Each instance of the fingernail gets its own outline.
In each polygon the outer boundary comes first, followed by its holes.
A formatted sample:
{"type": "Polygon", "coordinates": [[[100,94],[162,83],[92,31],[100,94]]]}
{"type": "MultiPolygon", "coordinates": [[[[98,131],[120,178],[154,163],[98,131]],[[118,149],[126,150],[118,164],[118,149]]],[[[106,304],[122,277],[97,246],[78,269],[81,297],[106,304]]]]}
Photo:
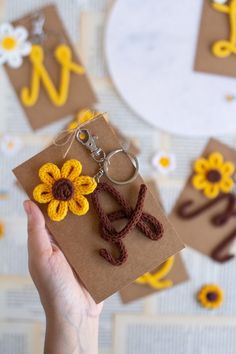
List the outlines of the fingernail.
{"type": "Polygon", "coordinates": [[[31,214],[31,209],[29,201],[24,201],[23,206],[25,211],[28,216],[31,214]]]}

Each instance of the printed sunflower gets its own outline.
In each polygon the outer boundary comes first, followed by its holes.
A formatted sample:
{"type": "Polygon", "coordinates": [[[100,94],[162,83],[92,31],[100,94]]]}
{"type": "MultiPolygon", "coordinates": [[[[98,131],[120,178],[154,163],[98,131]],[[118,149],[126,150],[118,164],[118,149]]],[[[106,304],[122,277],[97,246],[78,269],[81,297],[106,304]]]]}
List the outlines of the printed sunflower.
{"type": "Polygon", "coordinates": [[[204,286],[203,286],[198,293],[197,298],[203,307],[210,309],[214,309],[218,308],[223,304],[224,296],[223,290],[217,285],[213,284],[209,284],[204,286]]]}
{"type": "Polygon", "coordinates": [[[43,183],[36,186],[33,191],[33,198],[39,203],[49,203],[47,211],[50,219],[54,221],[60,221],[65,218],[69,210],[74,214],[79,216],[84,215],[89,211],[89,204],[85,195],[91,194],[95,189],[97,185],[95,179],[89,176],[81,176],[82,166],[78,160],[72,159],[65,162],[60,170],[54,163],[45,163],[39,170],[39,178],[43,183]]]}
{"type": "Polygon", "coordinates": [[[210,199],[214,198],[218,196],[220,192],[229,193],[232,189],[234,185],[233,176],[235,169],[234,164],[229,161],[224,161],[223,155],[217,152],[212,152],[207,159],[202,157],[195,161],[194,168],[195,175],[192,178],[192,185],[198,190],[202,190],[205,196],[210,199]]]}
{"type": "Polygon", "coordinates": [[[5,234],[5,227],[4,223],[0,221],[0,239],[3,239],[5,234]]]}

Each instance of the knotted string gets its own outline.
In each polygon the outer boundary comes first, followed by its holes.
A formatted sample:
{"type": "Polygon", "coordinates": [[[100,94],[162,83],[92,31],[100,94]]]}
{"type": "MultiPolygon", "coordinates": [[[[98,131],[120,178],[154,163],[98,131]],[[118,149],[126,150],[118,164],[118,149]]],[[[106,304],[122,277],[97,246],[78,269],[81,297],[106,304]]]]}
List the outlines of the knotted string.
{"type": "Polygon", "coordinates": [[[75,128],[73,129],[67,129],[63,130],[58,134],[57,134],[53,140],[53,145],[57,146],[58,147],[62,147],[67,146],[67,148],[64,154],[63,155],[63,159],[65,159],[69,152],[76,138],[76,136],[78,132],[83,127],[90,123],[91,123],[91,119],[93,121],[104,115],[104,113],[97,113],[99,114],[95,114],[94,117],[93,117],[87,121],[80,124],[75,128]]]}
{"type": "Polygon", "coordinates": [[[107,183],[99,183],[96,189],[91,196],[94,207],[100,220],[101,228],[101,237],[105,240],[114,244],[118,247],[120,253],[118,257],[116,258],[105,249],[99,251],[100,255],[113,265],[118,266],[122,265],[128,259],[128,252],[122,240],[124,238],[136,227],[147,237],[152,240],[159,240],[163,235],[163,226],[155,217],[142,211],[147,190],[147,185],[141,184],[135,208],[133,209],[118,191],[111,185],[107,183]],[[104,191],[109,193],[117,202],[121,206],[120,210],[107,214],[106,214],[101,205],[99,199],[99,194],[104,191]],[[118,232],[111,223],[124,218],[128,219],[128,223],[118,232]]]}

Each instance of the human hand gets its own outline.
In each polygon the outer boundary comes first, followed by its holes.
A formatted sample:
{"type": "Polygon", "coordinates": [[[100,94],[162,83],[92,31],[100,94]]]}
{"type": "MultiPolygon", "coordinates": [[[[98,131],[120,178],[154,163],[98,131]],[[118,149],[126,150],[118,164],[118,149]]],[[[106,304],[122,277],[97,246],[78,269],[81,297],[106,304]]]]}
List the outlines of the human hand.
{"type": "MultiPolygon", "coordinates": [[[[102,304],[96,305],[94,301],[86,290],[80,283],[66,259],[63,253],[53,240],[46,227],[44,217],[37,205],[30,201],[25,201],[24,206],[28,219],[28,241],[29,269],[30,273],[39,293],[41,301],[45,311],[47,322],[47,332],[52,333],[55,331],[61,330],[68,335],[73,337],[72,343],[75,347],[75,335],[83,342],[87,349],[92,344],[87,342],[86,337],[91,342],[91,335],[97,338],[98,324],[98,319],[102,308],[102,304]]],[[[83,347],[74,353],[96,353],[93,347],[92,351],[82,351],[83,347]]],[[[59,347],[55,353],[65,353],[59,347]]],[[[50,346],[50,354],[54,352],[50,346]]],[[[67,347],[65,352],[69,353],[67,347]]],[[[48,336],[53,337],[53,334],[48,336]]]]}

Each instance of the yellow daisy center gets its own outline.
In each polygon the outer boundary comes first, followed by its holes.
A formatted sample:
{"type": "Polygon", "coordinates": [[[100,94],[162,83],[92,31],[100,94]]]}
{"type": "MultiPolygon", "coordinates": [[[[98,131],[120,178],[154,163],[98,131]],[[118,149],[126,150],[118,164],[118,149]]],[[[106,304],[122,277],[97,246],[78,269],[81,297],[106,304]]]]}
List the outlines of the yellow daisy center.
{"type": "Polygon", "coordinates": [[[52,193],[54,197],[57,200],[66,201],[71,200],[74,194],[74,186],[72,182],[68,179],[64,178],[61,178],[55,182],[52,188],[52,193]]]}
{"type": "Polygon", "coordinates": [[[13,142],[9,142],[7,145],[8,149],[10,150],[14,148],[14,143],[13,142]]]}
{"type": "Polygon", "coordinates": [[[162,167],[166,168],[170,166],[170,158],[168,157],[161,157],[159,161],[159,163],[162,167]]]}
{"type": "Polygon", "coordinates": [[[15,38],[10,36],[6,36],[8,37],[3,38],[1,45],[2,45],[3,49],[11,51],[10,50],[16,49],[15,48],[17,44],[17,42],[15,38]]]}

